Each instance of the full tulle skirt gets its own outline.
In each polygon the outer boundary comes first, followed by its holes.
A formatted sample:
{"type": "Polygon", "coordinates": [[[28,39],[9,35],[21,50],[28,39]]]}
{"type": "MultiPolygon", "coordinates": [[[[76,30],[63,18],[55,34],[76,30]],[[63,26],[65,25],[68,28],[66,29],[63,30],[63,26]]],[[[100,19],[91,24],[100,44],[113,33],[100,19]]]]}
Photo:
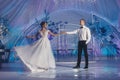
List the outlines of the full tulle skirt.
{"type": "Polygon", "coordinates": [[[51,68],[55,68],[56,67],[55,65],[55,61],[51,47],[50,42],[48,39],[49,38],[42,38],[40,39],[34,43],[30,45],[18,47],[15,47],[15,52],[16,50],[17,54],[27,67],[32,71],[44,71],[51,68]]]}

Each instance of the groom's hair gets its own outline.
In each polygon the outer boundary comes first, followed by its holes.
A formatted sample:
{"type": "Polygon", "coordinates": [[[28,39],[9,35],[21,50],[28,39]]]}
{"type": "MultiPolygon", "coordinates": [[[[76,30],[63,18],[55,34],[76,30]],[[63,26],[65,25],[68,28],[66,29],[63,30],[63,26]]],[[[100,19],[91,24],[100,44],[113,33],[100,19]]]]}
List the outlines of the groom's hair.
{"type": "Polygon", "coordinates": [[[82,18],[81,20],[80,18],[80,21],[84,21],[86,24],[86,20],[82,18]]]}
{"type": "Polygon", "coordinates": [[[46,23],[48,22],[42,21],[40,24],[41,27],[46,23]]]}

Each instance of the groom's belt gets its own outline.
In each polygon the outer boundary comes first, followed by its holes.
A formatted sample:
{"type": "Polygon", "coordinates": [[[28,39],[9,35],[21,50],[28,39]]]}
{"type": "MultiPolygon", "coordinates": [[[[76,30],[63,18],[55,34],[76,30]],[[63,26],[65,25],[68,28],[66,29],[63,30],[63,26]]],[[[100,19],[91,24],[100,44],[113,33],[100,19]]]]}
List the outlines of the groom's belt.
{"type": "Polygon", "coordinates": [[[81,40],[78,42],[86,42],[86,40],[81,40]]]}

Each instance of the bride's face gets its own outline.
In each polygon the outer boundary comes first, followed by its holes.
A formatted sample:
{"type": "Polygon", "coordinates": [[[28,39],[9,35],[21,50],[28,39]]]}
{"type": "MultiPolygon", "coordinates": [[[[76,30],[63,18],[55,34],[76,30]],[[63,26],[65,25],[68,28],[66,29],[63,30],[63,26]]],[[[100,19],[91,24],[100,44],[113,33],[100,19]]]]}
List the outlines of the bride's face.
{"type": "Polygon", "coordinates": [[[45,28],[47,28],[48,24],[46,23],[42,26],[45,28]]]}

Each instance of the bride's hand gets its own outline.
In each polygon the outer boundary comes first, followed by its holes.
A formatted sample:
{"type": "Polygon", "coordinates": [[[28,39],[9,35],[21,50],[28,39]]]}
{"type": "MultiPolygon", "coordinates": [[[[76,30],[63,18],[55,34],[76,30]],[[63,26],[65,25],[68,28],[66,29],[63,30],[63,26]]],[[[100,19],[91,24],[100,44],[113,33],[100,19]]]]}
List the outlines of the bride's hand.
{"type": "Polygon", "coordinates": [[[33,36],[26,36],[26,38],[36,38],[33,36]]]}
{"type": "Polygon", "coordinates": [[[30,38],[30,36],[25,36],[26,38],[30,38]]]}
{"type": "Polygon", "coordinates": [[[65,33],[67,32],[64,31],[60,32],[60,34],[67,34],[65,33]]]}

